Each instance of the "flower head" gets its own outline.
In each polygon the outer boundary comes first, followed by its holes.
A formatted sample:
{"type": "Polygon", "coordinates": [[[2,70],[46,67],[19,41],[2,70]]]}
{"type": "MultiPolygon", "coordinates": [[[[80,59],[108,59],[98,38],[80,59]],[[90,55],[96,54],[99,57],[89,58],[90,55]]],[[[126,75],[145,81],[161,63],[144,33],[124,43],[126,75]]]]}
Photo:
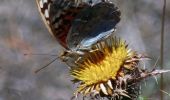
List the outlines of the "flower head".
{"type": "Polygon", "coordinates": [[[75,83],[79,83],[78,90],[77,88],[76,94],[82,93],[85,96],[89,94],[100,95],[100,96],[109,97],[114,97],[116,98],[122,96],[129,98],[132,98],[132,96],[128,94],[128,90],[125,86],[130,84],[133,82],[126,84],[128,75],[132,78],[130,75],[134,74],[133,78],[134,78],[138,77],[137,72],[139,73],[139,71],[136,66],[137,66],[139,61],[141,57],[138,56],[135,52],[128,49],[128,46],[125,41],[122,40],[118,38],[111,36],[105,40],[93,45],[90,51],[85,53],[85,55],[80,57],[75,63],[75,67],[71,67],[71,71],[70,72],[73,78],[75,83]]]}

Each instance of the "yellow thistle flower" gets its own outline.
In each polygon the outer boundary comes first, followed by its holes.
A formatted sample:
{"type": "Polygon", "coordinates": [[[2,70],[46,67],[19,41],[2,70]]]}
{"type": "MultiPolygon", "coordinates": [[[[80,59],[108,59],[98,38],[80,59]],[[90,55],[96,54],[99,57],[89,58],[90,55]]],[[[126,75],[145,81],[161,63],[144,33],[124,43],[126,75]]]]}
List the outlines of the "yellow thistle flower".
{"type": "Polygon", "coordinates": [[[128,46],[125,41],[120,39],[113,36],[109,36],[108,38],[93,45],[91,47],[89,50],[83,51],[81,53],[82,55],[73,52],[67,51],[61,56],[61,60],[65,61],[70,67],[70,73],[73,78],[73,83],[78,83],[78,87],[74,97],[78,98],[77,97],[79,93],[83,95],[83,97],[88,97],[88,95],[93,98],[100,98],[100,97],[109,99],[110,100],[136,100],[138,97],[140,93],[140,81],[150,76],[154,76],[158,74],[169,72],[170,72],[170,70],[159,70],[153,69],[152,71],[148,71],[139,67],[139,62],[145,58],[149,58],[146,56],[141,54],[137,54],[136,52],[129,49],[128,50],[128,46]]]}
{"type": "MultiPolygon", "coordinates": [[[[118,79],[118,77],[124,77],[126,73],[124,72],[123,72],[122,68],[129,69],[127,70],[131,70],[135,69],[138,62],[140,58],[136,53],[127,48],[127,45],[125,41],[121,40],[111,36],[107,39],[92,46],[92,49],[88,52],[87,52],[80,58],[75,62],[75,66],[73,67],[71,67],[71,74],[74,79],[75,82],[79,82],[80,84],[77,90],[76,95],[79,93],[83,94],[85,96],[88,94],[94,93],[95,94],[99,94],[101,91],[104,95],[108,96],[112,96],[116,94],[112,93],[116,91],[112,91],[114,90],[113,81],[119,80],[118,79]]],[[[123,91],[119,91],[121,95],[128,97],[129,97],[126,93],[126,91],[122,90],[123,91]]]]}

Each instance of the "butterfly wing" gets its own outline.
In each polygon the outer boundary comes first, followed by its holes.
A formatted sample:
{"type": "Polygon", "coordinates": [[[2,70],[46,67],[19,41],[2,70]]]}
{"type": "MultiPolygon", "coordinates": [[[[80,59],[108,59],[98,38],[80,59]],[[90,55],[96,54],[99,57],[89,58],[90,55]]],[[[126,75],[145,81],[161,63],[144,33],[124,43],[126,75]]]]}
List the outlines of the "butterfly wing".
{"type": "Polygon", "coordinates": [[[66,38],[71,27],[72,23],[72,21],[79,12],[82,9],[86,6],[85,4],[81,4],[77,5],[74,0],[36,0],[39,11],[44,22],[49,31],[57,40],[62,46],[68,49],[67,47],[66,38]]]}
{"type": "Polygon", "coordinates": [[[50,25],[49,21],[50,23],[49,18],[49,8],[52,3],[52,1],[50,0],[36,0],[36,3],[41,16],[44,23],[48,29],[51,35],[53,35],[52,29],[51,29],[50,25]]]}
{"type": "Polygon", "coordinates": [[[117,23],[120,21],[120,11],[114,5],[114,4],[106,2],[102,2],[92,6],[88,7],[84,9],[78,14],[74,20],[70,31],[68,35],[67,40],[69,48],[86,49],[92,45],[106,38],[112,34],[115,31],[117,23]]]}

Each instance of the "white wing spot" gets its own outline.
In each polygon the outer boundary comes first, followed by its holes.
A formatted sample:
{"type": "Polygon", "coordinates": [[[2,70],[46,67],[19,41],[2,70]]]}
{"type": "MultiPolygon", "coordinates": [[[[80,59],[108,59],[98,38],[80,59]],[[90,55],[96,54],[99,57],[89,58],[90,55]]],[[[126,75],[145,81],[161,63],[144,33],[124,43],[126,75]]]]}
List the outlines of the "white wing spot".
{"type": "Polygon", "coordinates": [[[46,8],[45,13],[45,17],[48,18],[49,18],[48,8],[47,10],[46,8]]]}
{"type": "Polygon", "coordinates": [[[45,4],[46,2],[47,4],[47,0],[43,0],[45,4]]]}
{"type": "Polygon", "coordinates": [[[43,8],[43,4],[42,0],[39,1],[40,8],[43,8]]]}

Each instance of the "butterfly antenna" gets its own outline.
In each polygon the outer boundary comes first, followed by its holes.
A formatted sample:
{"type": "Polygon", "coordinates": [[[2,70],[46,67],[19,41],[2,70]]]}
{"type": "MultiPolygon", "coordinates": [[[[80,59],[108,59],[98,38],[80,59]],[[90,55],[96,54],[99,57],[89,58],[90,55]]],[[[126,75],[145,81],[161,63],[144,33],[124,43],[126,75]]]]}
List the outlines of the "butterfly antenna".
{"type": "Polygon", "coordinates": [[[40,68],[35,71],[36,74],[47,67],[51,64],[58,59],[60,58],[58,57],[55,58],[50,62],[43,67],[40,68]]]}
{"type": "Polygon", "coordinates": [[[27,54],[29,53],[24,53],[24,56],[31,55],[47,55],[52,56],[56,56],[58,55],[50,54],[37,54],[31,53],[27,54]]]}
{"type": "MultiPolygon", "coordinates": [[[[55,61],[60,58],[60,56],[53,59],[53,60],[44,66],[36,70],[35,73],[37,73],[44,69],[54,62],[55,61]]],[[[49,54],[37,54],[31,53],[27,54],[29,53],[24,53],[24,56],[31,55],[41,55],[45,56],[43,55],[53,56],[57,56],[59,55],[49,54]]]]}

